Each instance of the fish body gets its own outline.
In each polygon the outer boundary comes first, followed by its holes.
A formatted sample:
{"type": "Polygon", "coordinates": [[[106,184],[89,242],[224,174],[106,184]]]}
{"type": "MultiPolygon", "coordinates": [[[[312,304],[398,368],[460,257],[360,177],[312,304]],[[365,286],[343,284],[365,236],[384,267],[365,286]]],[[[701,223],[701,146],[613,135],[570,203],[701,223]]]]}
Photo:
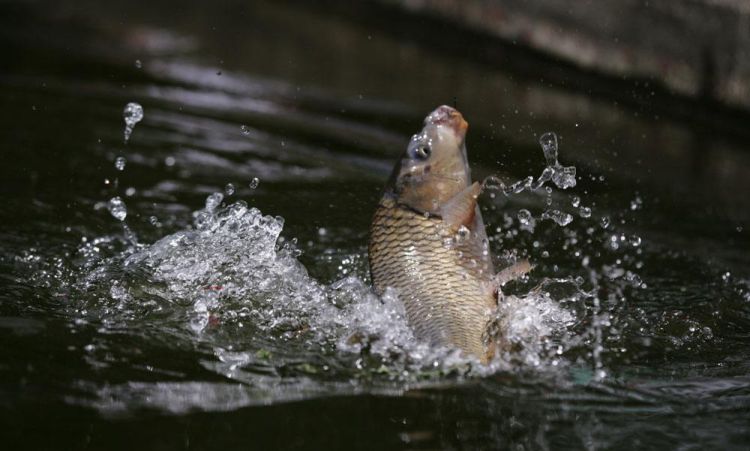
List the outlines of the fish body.
{"type": "Polygon", "coordinates": [[[471,182],[464,140],[468,125],[459,112],[449,106],[441,106],[426,117],[423,130],[414,136],[395,167],[374,215],[370,231],[369,260],[374,289],[382,294],[388,286],[394,288],[404,304],[408,320],[417,337],[433,344],[457,348],[486,362],[494,354],[494,344],[488,332],[495,316],[498,291],[486,233],[477,201],[481,188],[479,184],[471,182]]]}

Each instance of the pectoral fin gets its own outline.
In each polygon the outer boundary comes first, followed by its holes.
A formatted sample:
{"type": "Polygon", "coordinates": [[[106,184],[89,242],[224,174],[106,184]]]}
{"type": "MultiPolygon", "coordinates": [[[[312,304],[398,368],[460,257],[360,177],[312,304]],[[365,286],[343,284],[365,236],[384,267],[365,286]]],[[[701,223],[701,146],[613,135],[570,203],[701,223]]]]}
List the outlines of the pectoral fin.
{"type": "Polygon", "coordinates": [[[508,282],[517,279],[530,272],[534,268],[527,259],[523,259],[497,273],[495,277],[495,282],[498,288],[503,286],[508,282]]]}
{"type": "Polygon", "coordinates": [[[441,214],[444,222],[451,230],[456,231],[462,226],[471,227],[473,223],[476,213],[477,199],[482,191],[482,186],[477,182],[474,183],[457,194],[448,201],[441,209],[441,214]]]}

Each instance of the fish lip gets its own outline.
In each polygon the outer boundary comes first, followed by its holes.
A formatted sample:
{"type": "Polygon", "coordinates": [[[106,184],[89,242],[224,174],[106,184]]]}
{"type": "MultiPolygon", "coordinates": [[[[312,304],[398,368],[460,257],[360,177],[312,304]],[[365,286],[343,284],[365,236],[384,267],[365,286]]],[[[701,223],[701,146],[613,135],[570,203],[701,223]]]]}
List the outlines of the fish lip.
{"type": "Polygon", "coordinates": [[[429,114],[425,119],[425,125],[441,125],[450,127],[458,136],[462,141],[464,138],[469,125],[458,110],[446,105],[442,105],[429,114]]]}

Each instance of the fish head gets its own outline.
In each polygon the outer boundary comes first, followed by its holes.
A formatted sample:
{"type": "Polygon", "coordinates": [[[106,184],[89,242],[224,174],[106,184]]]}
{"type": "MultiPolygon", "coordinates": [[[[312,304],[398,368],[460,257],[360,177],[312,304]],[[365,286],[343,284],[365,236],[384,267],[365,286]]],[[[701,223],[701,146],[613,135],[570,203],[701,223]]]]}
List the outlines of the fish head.
{"type": "Polygon", "coordinates": [[[456,109],[444,105],[437,108],[425,118],[423,130],[413,136],[408,146],[393,171],[388,187],[399,203],[422,212],[438,214],[440,207],[470,184],[470,174],[466,152],[465,139],[468,124],[456,109]]]}

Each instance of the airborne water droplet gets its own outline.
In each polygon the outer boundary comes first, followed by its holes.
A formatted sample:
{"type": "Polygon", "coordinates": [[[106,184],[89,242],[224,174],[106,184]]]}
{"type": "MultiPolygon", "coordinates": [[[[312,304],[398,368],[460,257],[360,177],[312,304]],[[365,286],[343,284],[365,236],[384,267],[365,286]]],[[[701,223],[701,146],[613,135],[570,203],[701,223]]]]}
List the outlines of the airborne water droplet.
{"type": "Polygon", "coordinates": [[[556,134],[551,132],[547,132],[540,137],[539,142],[542,147],[545,157],[548,166],[552,166],[553,167],[557,165],[557,151],[558,147],[556,134]]]}
{"type": "Polygon", "coordinates": [[[525,225],[530,223],[532,217],[530,212],[529,211],[525,209],[520,209],[517,216],[520,222],[520,223],[525,225]]]}
{"type": "Polygon", "coordinates": [[[228,183],[225,187],[225,192],[227,196],[230,196],[234,194],[235,192],[235,187],[232,183],[228,183]]]}
{"type": "Polygon", "coordinates": [[[210,212],[212,212],[216,210],[223,200],[223,194],[217,192],[212,194],[207,197],[205,204],[205,209],[210,212]]]}
{"type": "Polygon", "coordinates": [[[567,225],[573,221],[573,217],[569,214],[558,210],[548,210],[542,213],[542,219],[549,219],[553,221],[559,225],[563,227],[567,225]]]}
{"type": "Polygon", "coordinates": [[[258,177],[255,177],[250,181],[249,186],[252,189],[256,189],[259,185],[260,181],[258,177]]]}
{"type": "Polygon", "coordinates": [[[609,227],[610,223],[610,221],[609,217],[605,216],[603,216],[600,221],[600,223],[601,227],[605,229],[609,227]]]}
{"type": "Polygon", "coordinates": [[[584,218],[588,218],[591,216],[592,212],[591,213],[591,208],[583,206],[582,205],[579,209],[579,213],[580,217],[584,218]]]}
{"type": "Polygon", "coordinates": [[[120,221],[124,221],[127,215],[127,208],[125,204],[119,196],[117,196],[110,199],[107,207],[109,211],[113,217],[120,221]]]}
{"type": "Polygon", "coordinates": [[[251,129],[246,125],[241,125],[240,128],[241,133],[245,136],[249,136],[251,132],[251,129]]]}
{"type": "Polygon", "coordinates": [[[116,158],[115,163],[115,168],[120,171],[123,171],[126,165],[127,160],[123,157],[121,156],[116,158]]]}
{"type": "Polygon", "coordinates": [[[571,205],[576,208],[579,207],[580,203],[580,197],[576,196],[573,196],[572,200],[571,198],[571,205]]]}
{"type": "Polygon", "coordinates": [[[133,102],[129,102],[125,107],[123,111],[123,118],[125,122],[126,126],[124,132],[124,141],[127,143],[135,125],[143,119],[144,114],[142,106],[140,104],[133,102]]]}

